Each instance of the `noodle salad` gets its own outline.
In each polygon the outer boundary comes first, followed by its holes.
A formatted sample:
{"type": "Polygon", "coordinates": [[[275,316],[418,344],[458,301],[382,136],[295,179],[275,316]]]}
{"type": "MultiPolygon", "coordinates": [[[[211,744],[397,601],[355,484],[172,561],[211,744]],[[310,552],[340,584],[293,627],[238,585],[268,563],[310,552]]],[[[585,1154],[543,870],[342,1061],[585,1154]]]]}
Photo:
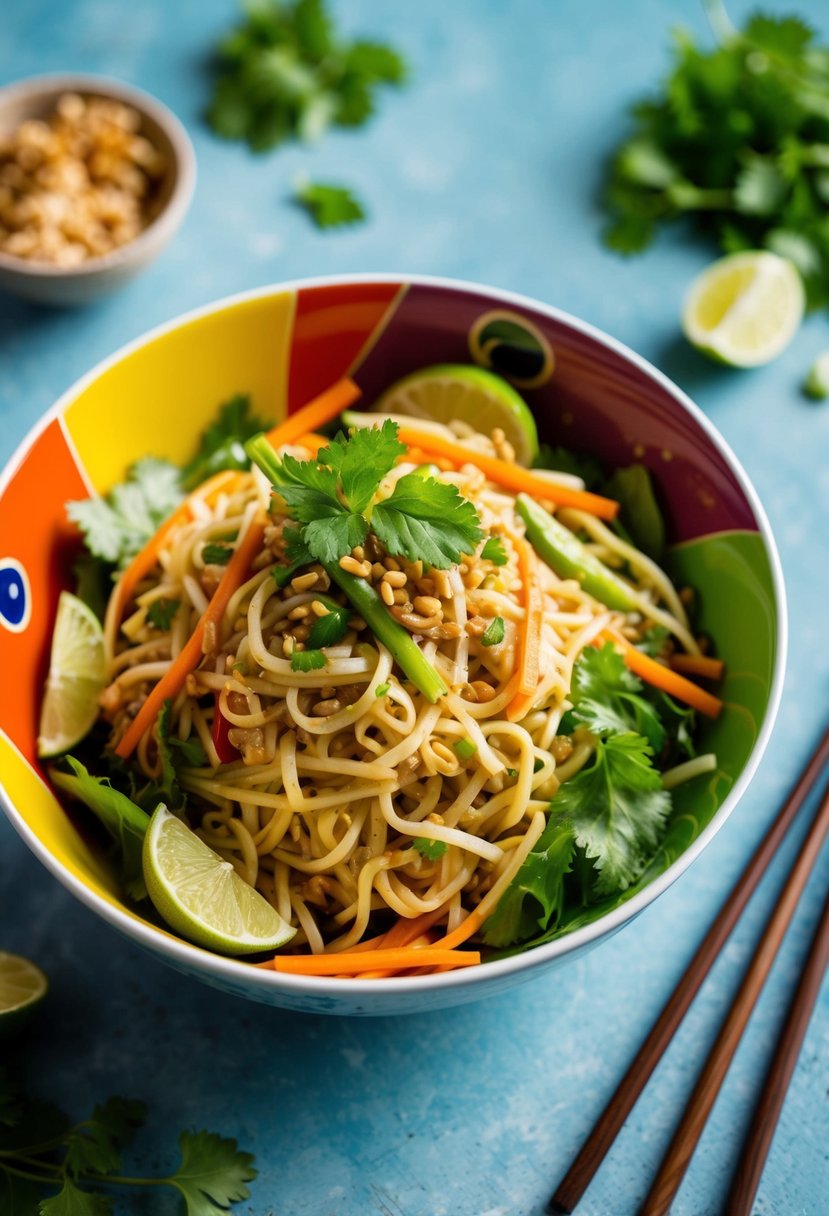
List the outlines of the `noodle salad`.
{"type": "Polygon", "coordinates": [[[625,898],[659,850],[671,815],[671,788],[715,769],[716,757],[695,752],[697,715],[717,716],[721,702],[697,682],[722,675],[688,620],[689,589],[678,589],[637,540],[659,509],[641,465],[589,486],[571,454],[547,450],[532,469],[519,466],[501,428],[480,434],[462,417],[445,423],[377,413],[340,415],[360,391],[345,380],[266,434],[243,397],[226,404],[186,470],[143,460],[109,497],[68,505],[87,549],[78,566],[78,595],[99,615],[104,671],[90,734],[49,769],[56,786],[94,811],[115,843],[129,896],[151,899],[164,920],[199,944],[256,957],[262,966],[305,974],[382,977],[445,970],[546,942],[625,898]],[[268,949],[190,930],[159,896],[147,842],[172,823],[195,860],[179,886],[180,903],[189,882],[209,911],[208,860],[248,890],[281,928],[268,949]]]}

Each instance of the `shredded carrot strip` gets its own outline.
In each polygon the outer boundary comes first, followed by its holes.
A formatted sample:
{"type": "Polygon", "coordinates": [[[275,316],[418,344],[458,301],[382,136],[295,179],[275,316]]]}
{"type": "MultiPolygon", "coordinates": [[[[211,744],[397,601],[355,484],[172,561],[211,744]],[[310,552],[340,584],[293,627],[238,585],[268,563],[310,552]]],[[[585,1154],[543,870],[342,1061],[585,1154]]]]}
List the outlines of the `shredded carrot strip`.
{"type": "Polygon", "coordinates": [[[523,586],[525,611],[521,627],[519,646],[520,651],[519,678],[516,694],[507,706],[507,718],[511,721],[519,721],[531,706],[537,690],[540,676],[540,658],[541,640],[544,618],[544,607],[543,598],[537,575],[537,563],[534,551],[529,543],[522,537],[511,536],[518,553],[520,578],[523,586]]]}
{"type": "Polygon", "coordinates": [[[681,675],[643,653],[614,631],[608,630],[602,636],[603,640],[611,640],[622,650],[627,667],[645,681],[712,718],[717,718],[723,707],[723,702],[681,675]]]}
{"type": "Polygon", "coordinates": [[[425,913],[411,919],[402,917],[379,939],[374,939],[385,948],[410,947],[412,943],[435,925],[447,913],[445,904],[433,911],[425,913]]]}
{"type": "Polygon", "coordinates": [[[717,680],[721,678],[724,672],[724,662],[719,659],[703,656],[680,654],[675,654],[669,658],[669,665],[673,670],[686,674],[717,680]]]}
{"type": "Polygon", "coordinates": [[[432,453],[427,452],[417,447],[410,447],[408,451],[397,459],[397,463],[435,464],[441,471],[454,471],[458,467],[456,462],[432,453]]]}
{"type": "Polygon", "coordinates": [[[399,428],[399,439],[412,448],[418,448],[428,455],[444,456],[459,465],[468,463],[476,466],[492,481],[517,493],[522,491],[538,499],[555,503],[560,506],[577,508],[607,520],[615,519],[620,505],[612,500],[592,493],[554,484],[515,464],[479,453],[441,436],[422,431],[415,426],[404,425],[399,428]]]}
{"type": "Polygon", "coordinates": [[[361,396],[361,390],[353,380],[344,378],[326,389],[309,403],[290,415],[282,422],[268,432],[266,437],[274,448],[293,443],[329,422],[361,396]]]}
{"type": "Polygon", "coordinates": [[[218,628],[230,598],[245,580],[253,558],[261,547],[264,538],[265,522],[254,518],[233,554],[214,594],[187,642],[161,679],[151,691],[115,750],[117,755],[126,760],[144,734],[151,727],[167,698],[175,698],[183,687],[187,677],[203,657],[202,644],[208,624],[218,628]]]}
{"type": "Polygon", "coordinates": [[[467,940],[483,925],[484,919],[477,911],[472,911],[457,928],[435,943],[435,949],[452,950],[467,940]]]}
{"type": "Polygon", "coordinates": [[[395,972],[418,967],[450,966],[456,968],[477,965],[481,961],[479,952],[458,952],[447,948],[427,947],[417,948],[405,947],[362,952],[345,952],[308,956],[277,956],[273,961],[273,969],[281,973],[315,976],[340,976],[353,975],[380,970],[395,972]]]}

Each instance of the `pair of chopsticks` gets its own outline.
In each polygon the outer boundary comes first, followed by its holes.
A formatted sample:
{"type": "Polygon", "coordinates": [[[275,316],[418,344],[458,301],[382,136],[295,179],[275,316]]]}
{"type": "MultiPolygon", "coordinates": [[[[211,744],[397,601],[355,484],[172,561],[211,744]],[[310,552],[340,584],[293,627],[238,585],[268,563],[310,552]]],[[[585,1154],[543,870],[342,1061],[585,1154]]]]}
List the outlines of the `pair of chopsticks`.
{"type": "MultiPolygon", "coordinates": [[[[829,763],[829,732],[828,728],[771,826],[744,869],[626,1073],[550,1201],[549,1212],[565,1215],[573,1212],[622,1127],[803,804],[829,763]]],[[[677,1192],[763,986],[829,830],[829,786],[827,782],[809,831],[763,932],[733,1004],[724,1021],[649,1192],[638,1216],[666,1216],[677,1192]]],[[[829,959],[829,901],[828,897],[801,976],[786,1017],[724,1209],[726,1216],[749,1216],[790,1080],[829,959]]]]}

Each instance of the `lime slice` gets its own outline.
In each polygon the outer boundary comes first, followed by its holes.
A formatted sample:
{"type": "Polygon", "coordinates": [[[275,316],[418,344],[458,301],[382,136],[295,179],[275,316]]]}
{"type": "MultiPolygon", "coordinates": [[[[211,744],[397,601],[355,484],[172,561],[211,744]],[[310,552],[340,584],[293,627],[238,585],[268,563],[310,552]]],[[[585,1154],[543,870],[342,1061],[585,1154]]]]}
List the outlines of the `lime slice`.
{"type": "Polygon", "coordinates": [[[66,751],[84,737],[96,720],[99,711],[98,698],[106,683],[106,664],[102,626],[90,608],[74,595],[64,591],[59,598],[57,615],[52,640],[50,665],[41,715],[38,749],[39,757],[50,757],[66,751]]]}
{"type": "Polygon", "coordinates": [[[800,325],[805,305],[805,296],[801,278],[791,262],[771,252],[750,251],[731,255],[716,261],[694,280],[683,306],[682,323],[684,334],[697,349],[719,361],[735,367],[756,367],[771,361],[785,348],[800,325]]]}
{"type": "Polygon", "coordinates": [[[0,1037],[5,1037],[20,1029],[43,999],[48,989],[48,979],[37,966],[25,958],[0,950],[0,1037]]]}
{"type": "Polygon", "coordinates": [[[535,420],[526,403],[510,384],[490,371],[470,365],[441,364],[415,372],[393,384],[382,396],[374,408],[379,413],[429,420],[446,425],[453,420],[465,422],[477,431],[488,434],[499,427],[514,449],[516,462],[529,466],[538,453],[538,438],[535,420]]]}
{"type": "Polygon", "coordinates": [[[261,895],[237,874],[230,862],[224,860],[183,823],[160,805],[153,815],[143,846],[143,872],[149,895],[155,908],[172,929],[196,944],[224,954],[239,955],[278,948],[291,939],[296,932],[261,895]]]}

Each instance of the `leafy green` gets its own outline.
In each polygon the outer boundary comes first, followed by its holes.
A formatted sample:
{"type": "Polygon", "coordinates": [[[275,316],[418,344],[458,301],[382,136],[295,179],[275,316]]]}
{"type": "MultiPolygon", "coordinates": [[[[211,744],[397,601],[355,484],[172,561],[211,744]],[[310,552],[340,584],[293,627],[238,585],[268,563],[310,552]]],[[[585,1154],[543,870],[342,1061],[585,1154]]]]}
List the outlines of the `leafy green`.
{"type": "Polygon", "coordinates": [[[317,227],[324,229],[340,227],[362,221],[366,216],[364,206],[348,187],[331,183],[304,181],[297,185],[294,197],[297,203],[310,215],[317,227]]]}
{"type": "Polygon", "coordinates": [[[481,637],[481,644],[486,647],[497,645],[503,642],[505,634],[505,621],[499,616],[495,616],[481,637]]]}
{"type": "Polygon", "coordinates": [[[261,153],[293,137],[308,141],[318,139],[330,124],[360,126],[372,113],[377,85],[402,83],[406,74],[405,63],[392,48],[378,43],[346,40],[337,35],[323,0],[256,0],[246,6],[245,20],[219,45],[215,87],[207,117],[216,133],[227,139],[245,139],[253,150],[261,153]]]}
{"type": "Polygon", "coordinates": [[[121,1150],[129,1144],[136,1129],[142,1125],[145,1118],[146,1108],[144,1103],[111,1096],[103,1105],[96,1105],[90,1119],[72,1128],[65,1138],[66,1154],[64,1163],[67,1170],[74,1177],[84,1173],[114,1173],[121,1169],[121,1150]]]}
{"type": "Polygon", "coordinates": [[[375,690],[375,697],[380,698],[386,696],[389,692],[391,687],[390,683],[385,682],[378,685],[375,690]]]}
{"type": "Polygon", "coordinates": [[[803,276],[812,306],[829,301],[829,226],[826,222],[826,170],[829,159],[829,50],[816,46],[813,31],[797,17],[750,16],[742,32],[733,29],[719,6],[715,11],[722,44],[711,50],[700,49],[686,33],[675,40],[673,67],[660,95],[635,105],[633,134],[616,151],[607,180],[606,199],[610,222],[604,238],[610,247],[628,255],[646,248],[661,224],[687,214],[727,252],[764,246],[792,259],[803,276]]]}
{"type": "Polygon", "coordinates": [[[67,503],[67,514],[83,533],[87,550],[94,556],[122,567],[141,549],[181,501],[182,495],[179,470],[168,462],[148,456],[131,466],[124,482],[118,485],[105,497],[96,496],[67,503]]]}
{"type": "Polygon", "coordinates": [[[54,785],[85,804],[97,817],[110,836],[120,860],[122,877],[126,891],[136,901],[143,899],[147,894],[142,865],[142,847],[150,816],[127,796],[114,788],[109,779],[91,775],[81,762],[69,755],[63,758],[72,770],[71,774],[57,768],[50,769],[50,777],[54,785]]]}
{"type": "Polygon", "coordinates": [[[326,658],[322,651],[317,649],[308,649],[303,651],[294,651],[291,657],[291,669],[295,672],[307,672],[320,669],[326,666],[326,658]]]}
{"type": "Polygon", "coordinates": [[[483,938],[487,945],[501,947],[525,940],[539,932],[556,926],[563,910],[565,895],[564,877],[571,867],[574,849],[573,831],[566,825],[551,817],[538,841],[527,857],[513,880],[499,901],[494,913],[486,921],[483,930],[483,938]]]}
{"type": "Polygon", "coordinates": [[[581,654],[574,668],[571,692],[573,720],[599,735],[632,732],[643,735],[656,753],[660,751],[665,740],[665,731],[655,707],[644,697],[642,681],[628,670],[622,656],[611,643],[606,643],[602,648],[588,647],[581,654]]]}
{"type": "Polygon", "coordinates": [[[507,564],[508,558],[503,540],[497,536],[493,536],[488,538],[484,545],[480,555],[483,560],[487,560],[500,567],[507,564]]]}
{"type": "Polygon", "coordinates": [[[57,1195],[41,1201],[38,1207],[39,1216],[111,1216],[113,1209],[113,1201],[111,1197],[80,1189],[69,1177],[65,1177],[60,1191],[57,1195]]]}
{"type": "Polygon", "coordinates": [[[462,498],[455,486],[435,479],[409,474],[397,480],[391,496],[375,505],[371,518],[371,525],[374,532],[389,553],[403,555],[412,561],[421,560],[428,566],[443,569],[458,562],[462,554],[472,552],[483,535],[478,515],[472,503],[462,498]]]}
{"type": "Polygon", "coordinates": [[[620,503],[619,522],[637,547],[658,563],[663,558],[666,544],[666,534],[664,520],[656,499],[651,477],[647,469],[642,464],[635,464],[625,468],[617,469],[604,486],[604,494],[620,503]]]}
{"type": "Polygon", "coordinates": [[[438,860],[446,853],[448,847],[445,841],[429,839],[422,837],[413,838],[412,845],[425,859],[433,861],[438,860]]]}
{"type": "Polygon", "coordinates": [[[671,803],[670,795],[662,789],[660,775],[651,763],[652,749],[646,739],[637,734],[626,733],[598,739],[593,761],[562,785],[555,797],[553,807],[557,819],[572,828],[576,843],[585,849],[597,872],[595,890],[597,895],[608,895],[627,888],[638,876],[658,843],[671,803]]]}
{"type": "Polygon", "coordinates": [[[222,565],[226,565],[230,560],[233,554],[233,548],[228,545],[220,543],[208,543],[203,546],[202,551],[202,559],[205,564],[222,565]]]}
{"type": "Polygon", "coordinates": [[[195,457],[182,469],[182,483],[185,490],[190,491],[217,472],[227,469],[247,470],[250,463],[243,446],[246,441],[265,428],[266,423],[251,413],[251,400],[247,394],[236,394],[219,408],[218,416],[203,433],[195,457]]]}
{"type": "Polygon", "coordinates": [[[207,764],[207,757],[203,746],[197,734],[183,741],[171,733],[172,700],[167,698],[159,715],[157,728],[159,752],[161,763],[161,779],[155,783],[155,796],[169,807],[183,807],[187,799],[181,788],[179,780],[179,768],[184,767],[201,767],[207,764]]]}
{"type": "Polygon", "coordinates": [[[167,598],[160,598],[152,602],[147,609],[147,621],[155,628],[163,632],[168,631],[181,605],[181,601],[167,598]]]}
{"type": "Polygon", "coordinates": [[[327,615],[317,618],[312,625],[307,641],[308,648],[312,650],[336,645],[343,637],[348,627],[348,620],[351,615],[351,609],[347,606],[335,604],[331,601],[327,601],[326,605],[329,609],[327,615]]]}
{"type": "Polygon", "coordinates": [[[398,439],[398,429],[395,423],[387,420],[379,427],[356,429],[347,437],[340,431],[329,446],[320,450],[318,457],[320,464],[334,471],[343,496],[352,511],[361,513],[365,511],[376,492],[381,481],[394,466],[398,458],[406,453],[406,446],[398,439]]]}
{"type": "Polygon", "coordinates": [[[223,1138],[208,1131],[183,1131],[179,1138],[181,1161],[175,1173],[165,1180],[179,1191],[185,1200],[187,1216],[212,1216],[216,1213],[223,1213],[233,1203],[248,1198],[250,1193],[246,1183],[256,1177],[252,1155],[238,1149],[236,1140],[223,1138]]]}

